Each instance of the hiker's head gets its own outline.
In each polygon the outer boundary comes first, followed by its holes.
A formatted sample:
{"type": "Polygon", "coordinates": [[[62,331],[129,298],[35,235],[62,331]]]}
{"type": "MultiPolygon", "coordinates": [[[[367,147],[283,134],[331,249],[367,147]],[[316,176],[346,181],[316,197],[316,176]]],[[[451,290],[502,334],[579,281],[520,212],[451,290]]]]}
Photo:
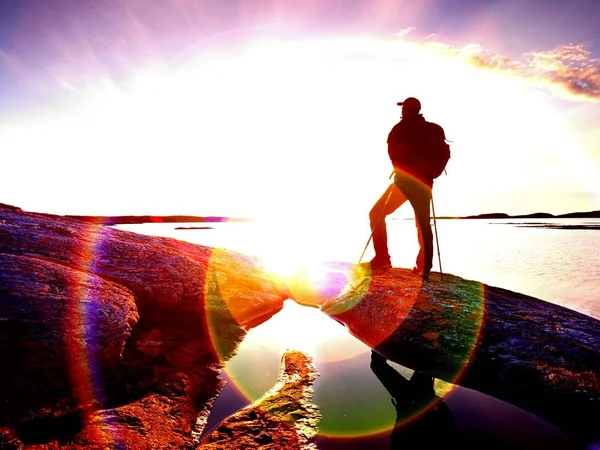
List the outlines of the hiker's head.
{"type": "Polygon", "coordinates": [[[397,103],[400,106],[402,106],[402,117],[417,116],[420,112],[421,108],[421,104],[419,100],[413,97],[410,97],[405,100],[397,103]]]}

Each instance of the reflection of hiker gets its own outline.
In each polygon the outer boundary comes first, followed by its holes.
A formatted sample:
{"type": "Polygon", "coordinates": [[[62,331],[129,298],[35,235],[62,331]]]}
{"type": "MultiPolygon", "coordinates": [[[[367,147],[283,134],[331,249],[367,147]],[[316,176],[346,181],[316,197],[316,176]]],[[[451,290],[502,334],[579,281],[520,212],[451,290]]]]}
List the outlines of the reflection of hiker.
{"type": "Polygon", "coordinates": [[[446,143],[443,129],[438,125],[426,121],[420,113],[421,105],[418,99],[411,97],[399,103],[402,107],[402,118],[392,129],[387,137],[388,153],[394,168],[394,181],[375,204],[369,214],[375,256],[370,263],[372,271],[391,268],[391,260],[388,250],[387,241],[386,216],[394,212],[407,200],[411,203],[414,211],[420,249],[413,272],[426,280],[432,267],[433,255],[433,235],[430,222],[430,204],[432,196],[433,180],[442,173],[449,158],[449,148],[446,143]]]}
{"type": "Polygon", "coordinates": [[[396,422],[391,434],[391,442],[390,449],[428,449],[447,448],[449,441],[449,436],[452,432],[454,418],[447,405],[436,395],[433,387],[434,379],[420,372],[415,372],[409,380],[405,378],[388,364],[386,359],[372,350],[370,368],[392,397],[392,402],[396,410],[396,422]]]}

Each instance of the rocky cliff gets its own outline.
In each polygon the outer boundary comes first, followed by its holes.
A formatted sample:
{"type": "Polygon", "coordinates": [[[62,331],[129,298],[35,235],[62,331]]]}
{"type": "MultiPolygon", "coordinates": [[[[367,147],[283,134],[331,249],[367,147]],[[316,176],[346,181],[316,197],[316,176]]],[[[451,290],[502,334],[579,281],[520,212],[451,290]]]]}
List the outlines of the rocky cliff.
{"type": "Polygon", "coordinates": [[[319,418],[318,408],[310,404],[310,386],[315,375],[309,357],[296,353],[283,355],[279,383],[262,400],[225,420],[200,443],[199,439],[212,404],[223,385],[218,373],[251,327],[259,325],[280,310],[286,297],[317,308],[346,327],[348,331],[389,359],[425,374],[484,392],[534,412],[582,442],[600,441],[600,321],[528,296],[453,276],[434,274],[426,283],[402,268],[376,276],[348,264],[331,264],[319,290],[306,279],[295,279],[285,286],[270,277],[254,258],[233,252],[190,244],[172,239],[144,236],[66,217],[28,212],[0,204],[0,368],[0,448],[62,449],[95,448],[285,448],[314,448],[314,431],[319,418]]]}
{"type": "Polygon", "coordinates": [[[0,365],[2,369],[0,388],[0,448],[13,448],[116,448],[192,448],[197,424],[204,423],[211,404],[222,385],[218,375],[222,362],[230,356],[249,328],[267,319],[282,307],[285,295],[260,269],[252,258],[232,252],[188,244],[175,240],[139,235],[63,217],[26,212],[5,205],[0,207],[0,365]]]}

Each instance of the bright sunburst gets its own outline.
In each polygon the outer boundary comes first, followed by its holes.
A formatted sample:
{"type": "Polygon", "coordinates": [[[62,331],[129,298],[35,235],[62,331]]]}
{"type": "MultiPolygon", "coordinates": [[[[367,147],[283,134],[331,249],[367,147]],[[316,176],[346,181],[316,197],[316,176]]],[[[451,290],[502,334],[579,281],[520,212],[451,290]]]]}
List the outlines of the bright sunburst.
{"type": "MultiPolygon", "coordinates": [[[[302,40],[266,39],[248,40],[240,53],[208,48],[170,65],[159,62],[133,71],[128,84],[104,75],[77,85],[62,84],[73,101],[29,121],[14,121],[3,128],[0,146],[13,149],[6,163],[15,166],[26,164],[32,155],[54,142],[53,152],[40,153],[34,176],[44,182],[44,165],[58,159],[68,161],[69,176],[58,175],[45,184],[49,189],[19,192],[25,206],[38,202],[55,205],[55,211],[75,210],[72,201],[79,205],[95,205],[86,213],[163,214],[196,213],[268,218],[328,218],[367,210],[386,185],[390,167],[385,145],[388,131],[399,118],[397,100],[413,94],[422,100],[425,117],[443,125],[453,143],[447,177],[439,179],[438,214],[469,214],[488,209],[516,209],[527,214],[531,209],[562,210],[556,203],[573,200],[565,191],[598,189],[594,166],[587,163],[583,141],[575,140],[576,131],[553,103],[552,99],[530,80],[508,71],[495,71],[473,66],[458,51],[403,38],[391,39],[350,36],[302,40]],[[128,178],[137,188],[122,203],[120,188],[90,177],[89,165],[82,164],[81,147],[94,162],[95,171],[128,178]],[[76,177],[83,189],[64,196],[68,177],[76,177]],[[505,173],[513,174],[511,183],[506,183],[505,173]],[[495,171],[483,170],[493,164],[495,171]]],[[[288,275],[294,268],[285,268],[279,259],[279,268],[288,275]]]]}
{"type": "Polygon", "coordinates": [[[313,357],[317,362],[332,362],[351,358],[366,350],[366,346],[357,340],[348,341],[348,332],[344,326],[336,322],[316,309],[300,305],[293,301],[286,301],[284,308],[274,317],[257,328],[250,330],[242,345],[252,346],[252,342],[266,344],[276,354],[283,354],[286,350],[293,349],[302,351],[313,357]]]}

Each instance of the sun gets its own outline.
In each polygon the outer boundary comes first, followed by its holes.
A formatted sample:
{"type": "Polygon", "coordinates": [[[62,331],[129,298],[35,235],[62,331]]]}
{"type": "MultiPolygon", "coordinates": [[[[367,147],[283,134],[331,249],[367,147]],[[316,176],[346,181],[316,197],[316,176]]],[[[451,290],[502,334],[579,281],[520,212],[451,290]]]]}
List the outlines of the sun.
{"type": "Polygon", "coordinates": [[[276,242],[268,244],[260,249],[258,257],[265,271],[274,277],[276,277],[283,281],[289,282],[307,272],[311,272],[311,278],[318,276],[316,269],[320,262],[316,261],[310,250],[296,241],[297,242],[276,242]]]}
{"type": "Polygon", "coordinates": [[[309,355],[319,362],[334,362],[352,358],[368,350],[365,344],[354,338],[348,339],[349,334],[345,326],[335,321],[317,309],[303,306],[291,300],[286,300],[283,309],[268,321],[255,328],[250,330],[244,341],[244,345],[256,344],[276,354],[282,354],[288,350],[299,350],[309,355]]]}

